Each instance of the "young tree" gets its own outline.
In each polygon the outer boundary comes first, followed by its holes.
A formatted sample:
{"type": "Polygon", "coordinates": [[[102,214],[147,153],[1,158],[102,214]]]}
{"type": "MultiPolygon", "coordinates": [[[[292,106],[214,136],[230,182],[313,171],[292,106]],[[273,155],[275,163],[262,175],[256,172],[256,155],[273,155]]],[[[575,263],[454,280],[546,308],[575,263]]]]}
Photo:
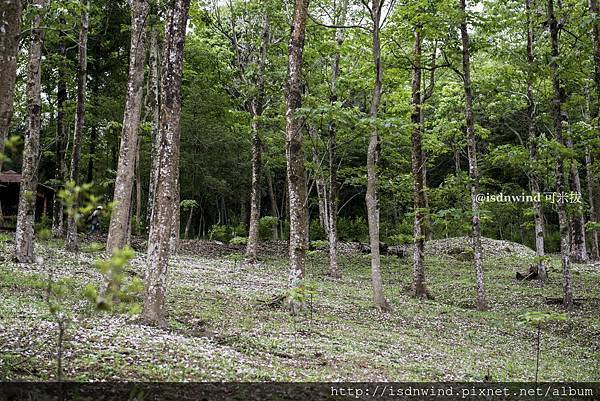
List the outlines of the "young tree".
{"type": "Polygon", "coordinates": [[[481,235],[480,214],[478,197],[479,193],[479,174],[477,162],[477,141],[475,132],[473,108],[473,98],[471,78],[470,53],[470,39],[467,25],[466,10],[466,0],[459,0],[461,15],[460,29],[462,46],[462,73],[465,102],[465,117],[468,146],[468,155],[471,199],[472,221],[472,241],[475,272],[476,276],[477,298],[477,306],[478,310],[483,310],[487,309],[484,285],[484,278],[482,258],[481,235]]]}
{"type": "MultiPolygon", "coordinates": [[[[73,137],[72,146],[70,173],[69,179],[79,185],[80,177],[80,168],[81,150],[85,120],[85,109],[87,78],[87,48],[89,24],[89,0],[80,0],[81,12],[81,18],[78,44],[79,54],[79,58],[77,72],[77,91],[75,128],[73,137]]],[[[77,222],[75,216],[69,215],[67,222],[66,249],[73,252],[78,251],[77,228],[77,222]]]]}
{"type": "MultiPolygon", "coordinates": [[[[13,111],[13,100],[16,77],[17,59],[21,22],[21,0],[0,0],[0,155],[4,153],[5,141],[7,138],[13,111]]],[[[3,157],[0,156],[0,172],[2,171],[3,157]]]]}
{"type": "Polygon", "coordinates": [[[169,0],[165,25],[165,41],[161,73],[160,123],[159,121],[157,164],[159,168],[155,175],[155,192],[151,217],[148,245],[147,266],[145,277],[145,295],[143,309],[143,317],[148,323],[166,326],[165,305],[166,284],[168,264],[170,253],[170,240],[172,228],[172,219],[175,213],[173,200],[175,195],[176,175],[179,159],[176,153],[179,149],[181,106],[181,87],[183,67],[183,53],[190,0],[169,0]]]}
{"type": "Polygon", "coordinates": [[[412,67],[412,110],[411,114],[412,132],[412,171],[413,179],[414,217],[413,234],[414,238],[413,259],[413,274],[412,291],[414,296],[420,298],[428,298],[428,292],[425,282],[424,247],[425,243],[424,221],[425,217],[424,209],[425,205],[424,176],[424,167],[425,161],[423,157],[422,142],[422,128],[421,113],[422,115],[421,77],[422,71],[421,66],[422,44],[422,27],[418,24],[414,30],[414,39],[412,67]]]}
{"type": "Polygon", "coordinates": [[[147,0],[132,0],[131,5],[131,34],[129,74],[127,88],[127,95],[123,120],[119,158],[113,200],[117,206],[112,210],[106,248],[110,251],[121,249],[126,245],[127,231],[130,223],[131,199],[137,150],[140,116],[143,94],[144,69],[146,49],[146,27],[149,11],[149,5],[147,0]]]}
{"type": "Polygon", "coordinates": [[[259,234],[260,204],[261,197],[262,151],[262,144],[260,132],[260,119],[263,112],[265,77],[264,77],[267,54],[270,37],[269,17],[265,9],[260,46],[260,52],[257,64],[255,77],[256,93],[250,102],[250,108],[252,119],[251,125],[252,131],[252,181],[251,188],[249,232],[248,241],[246,251],[246,258],[250,261],[255,261],[257,257],[257,253],[259,234]]]}
{"type": "MultiPolygon", "coordinates": [[[[560,240],[561,257],[563,272],[563,289],[564,293],[563,306],[568,310],[573,310],[573,304],[572,278],[570,268],[570,243],[568,223],[565,201],[560,198],[565,192],[564,162],[562,153],[560,150],[556,152],[556,186],[559,198],[557,201],[559,222],[560,240]]],[[[563,94],[563,90],[561,86],[559,70],[559,28],[554,9],[554,0],[547,0],[547,7],[548,27],[550,35],[551,56],[550,61],[551,76],[553,91],[553,96],[551,105],[551,109],[555,139],[560,146],[564,146],[564,141],[562,132],[563,118],[562,112],[563,94]]]]}
{"type": "MultiPolygon", "coordinates": [[[[535,123],[535,101],[533,89],[533,84],[535,63],[534,54],[534,28],[532,4],[534,0],[525,0],[525,5],[527,32],[527,44],[526,48],[527,54],[527,120],[529,151],[532,167],[529,176],[530,187],[532,193],[540,193],[540,186],[538,173],[536,164],[538,159],[538,148],[537,144],[538,138],[535,123]]],[[[541,201],[534,200],[533,204],[534,216],[534,230],[538,272],[538,277],[542,282],[546,280],[547,275],[543,259],[545,253],[544,244],[544,231],[541,201]]]]}
{"type": "Polygon", "coordinates": [[[15,237],[15,255],[18,263],[31,263],[34,259],[34,231],[35,209],[37,194],[39,156],[40,146],[41,114],[42,110],[41,99],[41,72],[42,50],[44,31],[42,23],[46,5],[46,0],[34,0],[31,5],[35,13],[32,21],[30,37],[30,44],[27,68],[27,128],[25,136],[25,145],[23,155],[22,176],[20,188],[17,223],[15,237]]]}
{"type": "Polygon", "coordinates": [[[151,118],[152,126],[151,137],[152,141],[150,158],[151,162],[146,217],[146,224],[149,225],[153,208],[156,183],[155,175],[159,168],[158,161],[158,134],[160,114],[160,95],[159,91],[160,83],[160,72],[159,68],[160,62],[160,47],[158,35],[158,28],[152,25],[150,34],[148,80],[150,89],[147,95],[147,103],[145,107],[151,111],[151,118]]]}
{"type": "Polygon", "coordinates": [[[309,0],[296,0],[293,17],[291,34],[288,47],[287,91],[286,136],[287,179],[288,183],[290,224],[289,255],[290,259],[289,282],[290,287],[296,287],[304,277],[305,254],[307,247],[307,202],[304,162],[303,135],[303,126],[302,121],[296,114],[297,109],[301,107],[302,101],[302,80],[301,71],[309,0]]]}
{"type": "MultiPolygon", "coordinates": [[[[385,311],[392,310],[384,295],[381,273],[379,223],[379,211],[377,167],[379,156],[380,139],[377,128],[373,128],[369,137],[367,157],[367,181],[366,200],[371,257],[371,263],[373,294],[373,300],[378,309],[385,311]]],[[[372,0],[370,7],[365,3],[371,17],[372,23],[371,31],[372,37],[372,56],[374,67],[375,77],[369,114],[369,118],[376,119],[381,101],[383,72],[381,56],[380,30],[384,0],[372,0]]]]}

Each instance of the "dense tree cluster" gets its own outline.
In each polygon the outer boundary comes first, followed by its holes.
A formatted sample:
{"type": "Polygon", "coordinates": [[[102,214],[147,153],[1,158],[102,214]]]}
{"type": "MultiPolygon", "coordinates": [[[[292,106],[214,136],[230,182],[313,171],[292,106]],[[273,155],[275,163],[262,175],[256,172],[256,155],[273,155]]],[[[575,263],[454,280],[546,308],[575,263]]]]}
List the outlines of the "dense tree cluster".
{"type": "MultiPolygon", "coordinates": [[[[432,297],[426,285],[425,240],[462,235],[472,236],[474,280],[479,310],[487,308],[480,236],[517,241],[535,248],[538,277],[546,279],[546,252],[561,252],[565,309],[574,306],[570,264],[599,258],[598,229],[600,78],[600,24],[597,1],[551,0],[418,1],[378,0],[221,0],[45,1],[0,0],[0,99],[1,169],[23,172],[16,230],[16,258],[23,263],[33,261],[35,189],[39,181],[59,191],[71,183],[92,183],[92,193],[113,210],[103,215],[108,250],[122,249],[133,235],[148,235],[145,318],[163,324],[168,257],[177,251],[180,235],[227,241],[246,236],[248,261],[257,261],[259,240],[289,239],[290,286],[302,286],[309,241],[327,240],[331,277],[344,275],[336,256],[338,240],[369,243],[374,301],[378,308],[388,311],[380,270],[381,245],[413,244],[413,295],[420,298],[432,297]],[[529,201],[490,202],[488,194],[536,195],[529,201]],[[4,151],[4,143],[22,137],[21,145],[4,151]]],[[[65,237],[67,249],[77,251],[78,213],[70,213],[57,195],[51,224],[55,235],[65,237]]]]}

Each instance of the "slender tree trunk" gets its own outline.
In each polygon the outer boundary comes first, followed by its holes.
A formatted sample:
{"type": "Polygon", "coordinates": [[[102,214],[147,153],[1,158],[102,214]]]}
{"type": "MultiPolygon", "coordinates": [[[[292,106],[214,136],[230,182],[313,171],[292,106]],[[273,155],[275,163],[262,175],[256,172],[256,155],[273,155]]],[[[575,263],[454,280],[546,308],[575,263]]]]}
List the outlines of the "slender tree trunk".
{"type": "Polygon", "coordinates": [[[13,101],[16,78],[17,60],[21,23],[21,18],[22,6],[20,0],[0,0],[0,172],[2,171],[3,159],[3,155],[13,112],[13,101]]]}
{"type": "MultiPolygon", "coordinates": [[[[332,122],[329,126],[328,154],[329,164],[329,190],[327,194],[328,222],[329,263],[329,276],[336,278],[341,277],[341,272],[338,265],[338,255],[337,257],[338,246],[337,223],[338,211],[337,158],[337,128],[332,122]]],[[[338,79],[340,75],[341,53],[341,48],[345,39],[344,29],[338,28],[335,31],[335,36],[336,48],[333,62],[331,82],[331,92],[330,101],[333,106],[338,100],[338,79]]],[[[346,20],[348,5],[348,0],[342,0],[336,13],[337,20],[334,22],[339,26],[346,24],[346,20]]]]}
{"type": "MultiPolygon", "coordinates": [[[[89,24],[89,0],[80,0],[81,4],[81,16],[78,46],[79,50],[79,61],[77,75],[77,97],[75,129],[73,137],[70,175],[69,179],[79,185],[80,181],[80,167],[81,151],[83,132],[85,121],[85,106],[87,71],[87,47],[89,24]]],[[[78,249],[77,232],[77,221],[73,213],[69,213],[67,224],[66,245],[67,251],[76,252],[78,249]]],[[[73,207],[78,208],[78,199],[73,207]]]]}
{"type": "MultiPolygon", "coordinates": [[[[596,209],[595,194],[595,189],[592,165],[590,146],[586,144],[585,151],[586,173],[588,192],[588,196],[590,220],[597,223],[599,220],[598,213],[596,209]]],[[[592,256],[594,260],[600,260],[600,251],[598,235],[598,230],[591,230],[592,256]]]]}
{"type": "Polygon", "coordinates": [[[25,135],[22,172],[15,239],[15,255],[18,263],[32,263],[34,259],[34,231],[35,209],[37,194],[39,156],[40,148],[41,113],[41,67],[44,30],[41,26],[46,4],[45,0],[34,0],[32,4],[36,11],[31,27],[30,44],[27,69],[27,129],[25,135]]]}
{"type": "MultiPolygon", "coordinates": [[[[177,254],[179,250],[180,237],[181,221],[180,198],[180,173],[178,167],[175,172],[174,196],[173,199],[173,214],[169,248],[172,255],[177,254]]],[[[180,150],[179,141],[174,145],[176,145],[175,156],[175,164],[179,167],[179,154],[180,150]]]]}
{"type": "MultiPolygon", "coordinates": [[[[534,27],[532,19],[532,5],[534,0],[525,0],[527,23],[527,62],[528,66],[527,77],[527,99],[528,101],[527,116],[529,149],[531,164],[531,168],[529,174],[530,191],[534,194],[540,193],[540,188],[537,163],[538,157],[537,140],[538,140],[535,123],[535,102],[533,90],[534,69],[535,65],[533,46],[534,46],[534,27]]],[[[547,277],[545,265],[543,259],[545,254],[544,243],[544,231],[541,202],[534,200],[533,204],[534,216],[534,228],[537,261],[538,273],[538,277],[543,283],[547,277]]]]}
{"type": "MultiPolygon", "coordinates": [[[[368,221],[371,256],[371,263],[373,294],[373,299],[375,304],[378,309],[385,311],[392,310],[384,295],[381,273],[381,265],[379,245],[380,241],[379,232],[378,178],[377,173],[377,167],[379,155],[380,140],[378,131],[375,127],[370,134],[367,157],[367,180],[366,201],[368,221]]],[[[377,118],[382,92],[383,69],[381,64],[380,31],[382,0],[373,0],[371,4],[372,24],[372,55],[375,73],[375,78],[369,115],[373,119],[377,118]]]]}
{"type": "MultiPolygon", "coordinates": [[[[95,160],[96,148],[98,137],[97,132],[97,128],[94,124],[90,129],[90,136],[88,157],[88,161],[86,178],[85,183],[92,183],[94,178],[94,164],[95,160]]],[[[93,87],[92,92],[93,94],[93,87]]]]}
{"type": "Polygon", "coordinates": [[[165,296],[172,227],[171,221],[174,215],[174,201],[176,189],[176,176],[178,169],[178,158],[175,152],[179,151],[181,100],[181,88],[183,64],[183,51],[190,0],[170,0],[168,4],[168,12],[165,22],[165,44],[161,75],[161,104],[158,145],[158,163],[160,167],[156,173],[156,182],[148,244],[147,267],[145,278],[145,296],[143,310],[143,317],[148,323],[166,326],[165,296]]]}
{"type": "MultiPolygon", "coordinates": [[[[64,30],[60,29],[59,34],[60,41],[59,46],[60,64],[58,68],[57,98],[56,137],[56,158],[55,179],[60,182],[59,189],[63,186],[67,177],[66,152],[67,142],[68,138],[65,125],[65,104],[67,100],[67,90],[65,74],[66,67],[66,47],[64,30]]],[[[55,237],[64,237],[64,214],[62,202],[55,193],[53,201],[53,219],[52,230],[55,237]]],[[[61,24],[64,28],[65,21],[61,18],[61,24]]]]}
{"type": "MultiPolygon", "coordinates": [[[[554,11],[554,0],[548,0],[547,4],[548,22],[548,26],[550,35],[551,55],[550,64],[553,89],[553,98],[551,106],[555,137],[559,145],[564,146],[564,141],[562,131],[562,115],[563,91],[561,87],[558,60],[559,59],[558,24],[554,11]]],[[[563,273],[563,289],[564,293],[563,306],[568,310],[573,310],[573,304],[572,278],[570,268],[570,243],[567,212],[564,200],[559,199],[557,203],[558,209],[561,250],[561,257],[563,273]]],[[[555,154],[556,160],[556,186],[559,197],[565,193],[565,188],[564,165],[562,153],[559,151],[555,154]]]]}
{"type": "MultiPolygon", "coordinates": [[[[589,260],[587,250],[585,232],[585,222],[582,203],[580,203],[575,205],[571,219],[571,252],[570,254],[571,262],[578,263],[585,263],[589,260]]],[[[569,173],[570,179],[569,183],[572,192],[578,194],[582,193],[579,173],[576,160],[571,160],[570,163],[569,173]]],[[[573,142],[571,138],[571,133],[569,133],[569,137],[566,141],[566,147],[573,150],[573,142]]],[[[565,112],[562,116],[566,116],[565,112]]]]}
{"type": "Polygon", "coordinates": [[[463,15],[460,26],[462,45],[463,79],[465,98],[465,113],[468,147],[469,171],[471,186],[472,228],[472,243],[474,255],[474,264],[476,276],[477,298],[477,306],[478,310],[485,310],[487,307],[484,284],[484,278],[482,258],[480,217],[478,196],[479,194],[479,176],[477,162],[477,142],[474,129],[473,100],[470,73],[470,42],[467,25],[466,14],[466,0],[460,0],[460,8],[463,15]]]}
{"type": "MultiPolygon", "coordinates": [[[[272,176],[270,168],[266,168],[265,171],[266,177],[267,179],[269,196],[270,200],[271,216],[275,217],[279,220],[280,217],[277,206],[277,202],[275,194],[272,176]]],[[[272,240],[278,240],[278,228],[276,223],[272,229],[272,240]]]]}
{"type": "Polygon", "coordinates": [[[288,47],[287,94],[286,133],[287,185],[288,183],[290,224],[289,253],[290,261],[288,282],[290,287],[296,287],[304,277],[305,267],[305,255],[307,248],[307,235],[308,231],[307,222],[306,187],[304,163],[303,134],[302,130],[303,122],[296,114],[297,109],[301,107],[302,101],[302,61],[309,0],[296,0],[293,18],[292,29],[288,47]]]}
{"type": "Polygon", "coordinates": [[[186,241],[189,237],[189,231],[190,229],[193,216],[194,208],[192,207],[189,212],[188,217],[185,228],[184,235],[184,239],[186,239],[186,241]]]}
{"type": "Polygon", "coordinates": [[[136,197],[135,221],[139,228],[141,220],[142,212],[142,193],[141,170],[140,164],[141,162],[141,137],[138,136],[138,139],[136,147],[135,170],[136,197]]]}
{"type": "Polygon", "coordinates": [[[252,119],[252,177],[250,207],[249,234],[246,250],[246,259],[251,262],[256,261],[259,238],[259,227],[261,200],[262,153],[261,126],[260,119],[262,115],[264,98],[265,68],[270,37],[270,29],[269,18],[266,12],[263,18],[263,26],[261,40],[260,53],[255,76],[256,88],[256,95],[251,99],[250,108],[252,119]]]}
{"type": "Polygon", "coordinates": [[[327,192],[323,175],[322,164],[316,146],[319,141],[319,134],[313,124],[309,125],[307,130],[313,144],[311,151],[312,151],[312,159],[314,166],[314,177],[318,203],[319,217],[319,223],[326,233],[328,232],[328,221],[329,223],[326,201],[326,194],[327,192]]]}
{"type": "Polygon", "coordinates": [[[421,64],[422,44],[421,27],[417,26],[414,31],[413,63],[412,72],[412,111],[411,115],[412,129],[412,168],[413,182],[414,214],[415,212],[413,231],[414,240],[413,253],[413,273],[412,292],[415,297],[422,298],[426,298],[429,296],[425,281],[425,274],[424,251],[425,241],[424,224],[425,214],[423,210],[425,206],[424,185],[424,163],[422,147],[421,116],[422,111],[421,108],[421,64]]]}
{"type": "Polygon", "coordinates": [[[122,248],[126,245],[126,231],[129,224],[129,215],[136,160],[141,107],[143,96],[143,87],[145,56],[146,27],[149,11],[149,5],[147,0],[132,0],[131,21],[132,30],[131,35],[129,69],[127,92],[117,171],[113,201],[118,205],[112,210],[106,248],[109,252],[122,248]]]}

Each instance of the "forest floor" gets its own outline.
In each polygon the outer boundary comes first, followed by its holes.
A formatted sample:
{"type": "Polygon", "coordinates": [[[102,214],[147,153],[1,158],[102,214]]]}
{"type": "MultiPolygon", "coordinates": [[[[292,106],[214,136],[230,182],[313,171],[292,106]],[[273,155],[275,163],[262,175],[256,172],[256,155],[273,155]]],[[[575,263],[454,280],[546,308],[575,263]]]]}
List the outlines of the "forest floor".
{"type": "MultiPolygon", "coordinates": [[[[11,261],[12,242],[6,235],[0,249],[0,380],[51,380],[56,378],[58,326],[45,301],[50,274],[68,287],[63,302],[68,319],[62,361],[65,380],[198,381],[432,381],[453,380],[480,381],[486,378],[501,381],[533,381],[535,369],[535,329],[522,324],[519,316],[528,311],[560,311],[559,305],[546,305],[546,297],[562,297],[562,277],[558,258],[553,257],[547,285],[542,289],[536,281],[515,281],[515,271],[526,272],[534,253],[517,244],[489,242],[484,266],[490,310],[482,313],[474,309],[475,293],[472,265],[456,252],[456,239],[434,244],[426,259],[428,287],[435,300],[420,301],[410,297],[411,257],[384,256],[383,272],[386,295],[394,309],[392,313],[380,313],[372,305],[369,255],[343,251],[340,262],[344,278],[332,279],[326,275],[327,255],[319,250],[308,255],[308,280],[316,285],[316,293],[304,312],[294,317],[281,308],[265,306],[264,302],[284,290],[287,278],[286,261],[278,252],[265,255],[258,265],[241,264],[226,245],[196,241],[183,242],[181,254],[171,259],[168,283],[168,329],[142,325],[137,315],[95,311],[81,294],[85,284],[102,282],[93,261],[104,255],[90,245],[77,255],[63,251],[61,241],[36,242],[37,264],[19,266],[11,261]],[[199,249],[225,249],[224,253],[199,249]]],[[[567,320],[545,324],[542,330],[539,381],[600,381],[600,265],[573,265],[575,296],[582,300],[567,320]]],[[[142,276],[144,253],[139,253],[127,270],[129,276],[142,276]]]]}

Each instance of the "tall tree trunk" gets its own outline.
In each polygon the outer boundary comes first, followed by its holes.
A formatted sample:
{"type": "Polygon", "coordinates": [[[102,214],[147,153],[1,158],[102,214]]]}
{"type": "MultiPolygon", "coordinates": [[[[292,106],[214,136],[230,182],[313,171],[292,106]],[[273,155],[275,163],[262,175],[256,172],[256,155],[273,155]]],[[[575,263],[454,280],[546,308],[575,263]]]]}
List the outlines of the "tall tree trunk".
{"type": "MultiPolygon", "coordinates": [[[[341,277],[341,272],[338,265],[338,259],[337,254],[338,246],[337,223],[338,211],[337,158],[337,128],[332,122],[329,126],[328,154],[329,182],[329,188],[326,201],[328,212],[328,225],[329,261],[329,276],[336,278],[341,277]]],[[[335,36],[336,48],[333,63],[331,81],[331,92],[330,101],[333,106],[338,100],[338,79],[340,75],[341,53],[341,48],[345,39],[344,29],[338,28],[335,31],[335,36]]],[[[348,6],[348,0],[343,0],[336,11],[336,19],[335,24],[339,26],[345,25],[348,6]]]]}
{"type": "MultiPolygon", "coordinates": [[[[367,155],[367,182],[366,199],[371,256],[371,263],[373,294],[373,300],[378,309],[385,311],[392,310],[384,295],[381,273],[381,265],[379,245],[380,241],[379,232],[378,178],[377,171],[380,144],[378,131],[375,127],[370,134],[367,155]]],[[[375,77],[369,116],[373,119],[377,118],[379,107],[381,101],[383,72],[381,61],[380,28],[383,0],[373,0],[371,4],[372,28],[372,55],[374,66],[375,77]]]]}
{"type": "MultiPolygon", "coordinates": [[[[585,151],[586,177],[587,181],[589,207],[590,221],[598,223],[599,219],[598,213],[596,209],[596,203],[595,199],[599,199],[594,196],[596,194],[592,166],[592,162],[590,146],[586,144],[585,151]]],[[[598,234],[598,230],[591,230],[592,257],[595,261],[600,259],[600,250],[598,234]]]]}
{"type": "Polygon", "coordinates": [[[155,196],[156,182],[156,173],[159,169],[158,160],[158,134],[160,114],[160,100],[159,96],[160,78],[159,64],[160,52],[160,47],[158,37],[158,28],[152,27],[150,39],[149,61],[148,80],[150,84],[150,93],[147,97],[149,101],[148,106],[152,111],[151,152],[150,172],[148,196],[146,215],[146,226],[149,226],[151,219],[151,214],[153,210],[153,204],[155,196]]]}
{"type": "MultiPolygon", "coordinates": [[[[270,211],[271,216],[275,217],[278,219],[280,218],[277,206],[277,202],[275,194],[272,176],[270,168],[265,168],[265,172],[267,180],[270,203],[271,213],[270,211]]],[[[272,230],[272,240],[278,240],[278,224],[274,224],[272,230]]]]}
{"type": "Polygon", "coordinates": [[[142,213],[142,193],[141,170],[140,166],[141,162],[141,137],[138,136],[136,148],[135,169],[135,175],[136,197],[135,220],[138,227],[140,226],[141,219],[142,213]]]}
{"type": "Polygon", "coordinates": [[[186,241],[189,237],[189,231],[190,229],[193,216],[194,209],[192,206],[189,211],[188,217],[185,228],[184,235],[184,239],[186,239],[186,241]]]}
{"type": "MultiPolygon", "coordinates": [[[[175,172],[175,178],[173,202],[173,214],[169,248],[172,255],[177,254],[179,250],[180,237],[181,221],[180,198],[180,172],[178,167],[175,172]]],[[[180,161],[179,154],[180,150],[178,141],[176,144],[175,157],[176,159],[174,163],[178,166],[180,161]]]]}
{"type": "Polygon", "coordinates": [[[118,164],[113,200],[117,205],[112,211],[106,247],[107,251],[112,251],[123,248],[126,244],[126,233],[129,222],[129,215],[135,168],[135,161],[137,153],[138,136],[143,90],[145,55],[146,27],[149,11],[149,5],[147,0],[133,0],[131,6],[131,33],[129,71],[125,109],[124,113],[118,164]]]}
{"type": "MultiPolygon", "coordinates": [[[[87,47],[89,24],[89,0],[80,0],[81,6],[81,16],[78,46],[79,50],[79,60],[77,72],[77,96],[75,129],[73,137],[70,175],[69,179],[79,185],[80,181],[80,169],[81,149],[84,125],[85,123],[85,104],[86,92],[87,70],[87,47]]],[[[66,249],[73,252],[78,251],[77,230],[77,222],[74,211],[68,215],[66,241],[66,249]]],[[[78,199],[73,207],[78,208],[78,199]]]]}
{"type": "Polygon", "coordinates": [[[261,126],[260,119],[262,115],[264,98],[265,68],[270,37],[270,27],[269,18],[266,12],[263,18],[263,26],[261,40],[260,53],[255,76],[256,88],[256,95],[251,99],[250,108],[252,119],[252,177],[250,207],[249,236],[245,255],[246,259],[252,262],[257,259],[257,253],[259,238],[259,228],[261,196],[262,154],[261,126]]]}
{"type": "Polygon", "coordinates": [[[479,192],[479,177],[477,161],[477,142],[474,129],[473,98],[470,74],[470,42],[467,25],[466,14],[466,0],[460,0],[460,7],[462,14],[462,20],[460,26],[462,46],[463,79],[465,99],[465,115],[468,146],[469,172],[471,184],[472,228],[472,242],[476,277],[477,297],[477,306],[478,310],[485,310],[487,307],[484,284],[484,278],[482,258],[480,215],[478,198],[479,192]]]}
{"type": "Polygon", "coordinates": [[[308,231],[307,222],[306,187],[304,163],[305,159],[303,145],[302,121],[296,114],[297,109],[301,107],[302,101],[302,78],[301,73],[306,24],[309,0],[296,0],[294,10],[291,34],[288,47],[287,96],[286,125],[286,150],[290,224],[289,253],[290,261],[288,282],[290,287],[296,287],[304,277],[305,269],[305,255],[307,248],[307,237],[308,231]]]}
{"type": "Polygon", "coordinates": [[[168,12],[165,23],[165,43],[161,74],[161,100],[157,165],[161,167],[156,172],[155,191],[148,243],[147,260],[147,269],[145,275],[145,296],[143,310],[143,318],[150,323],[166,327],[165,300],[168,264],[170,253],[170,238],[172,230],[172,219],[174,215],[174,203],[176,179],[178,168],[178,158],[176,153],[179,149],[181,101],[181,88],[183,64],[183,53],[190,0],[170,0],[168,4],[168,12]]]}
{"type": "MultiPolygon", "coordinates": [[[[92,125],[90,132],[90,136],[88,157],[88,161],[86,178],[85,183],[92,183],[94,178],[94,167],[96,148],[98,137],[97,129],[96,125],[92,125]]],[[[93,87],[92,92],[93,94],[93,87]]]]}
{"type": "Polygon", "coordinates": [[[16,231],[15,236],[15,255],[18,263],[30,263],[34,261],[34,234],[35,208],[37,195],[38,173],[40,145],[41,115],[41,67],[44,30],[41,26],[46,4],[45,0],[34,0],[32,5],[36,10],[36,14],[33,19],[31,28],[30,43],[27,70],[27,127],[23,155],[22,176],[21,180],[16,231]]]}
{"type": "MultiPolygon", "coordinates": [[[[558,62],[559,56],[559,44],[558,40],[559,30],[558,23],[554,11],[554,0],[548,0],[547,4],[548,26],[550,35],[551,55],[550,64],[553,89],[553,97],[551,109],[556,140],[561,147],[565,145],[562,132],[562,115],[563,91],[561,87],[558,62]]],[[[564,200],[559,199],[557,203],[558,209],[560,239],[561,257],[563,273],[563,289],[564,293],[563,306],[568,310],[573,310],[573,304],[572,277],[570,269],[570,243],[567,212],[564,200]]],[[[562,153],[559,151],[555,154],[556,160],[556,186],[559,196],[565,193],[565,188],[564,165],[562,153]]]]}
{"type": "Polygon", "coordinates": [[[3,159],[3,155],[13,112],[13,101],[16,78],[17,60],[21,23],[21,18],[22,6],[20,0],[0,0],[0,172],[2,171],[3,159]]]}
{"type": "Polygon", "coordinates": [[[424,185],[424,161],[422,147],[421,116],[422,111],[421,108],[421,63],[422,45],[421,26],[417,26],[414,31],[413,63],[412,72],[412,111],[411,115],[412,131],[412,173],[413,177],[414,219],[413,234],[414,238],[413,255],[413,273],[412,292],[415,297],[422,298],[426,298],[429,296],[425,281],[425,274],[424,251],[425,242],[424,223],[425,215],[424,210],[425,206],[424,185]]]}
{"type": "MultiPolygon", "coordinates": [[[[582,203],[578,203],[573,207],[570,225],[571,231],[570,237],[571,243],[571,252],[570,254],[571,262],[578,263],[584,263],[588,261],[588,256],[586,244],[585,229],[585,222],[582,203]]],[[[577,166],[577,161],[574,159],[570,161],[569,173],[570,181],[569,179],[570,188],[573,193],[580,194],[582,193],[579,172],[577,166]]],[[[572,133],[569,132],[569,135],[566,141],[566,148],[573,149],[572,133]]],[[[568,115],[563,113],[564,118],[568,120],[568,115]]]]}
{"type": "Polygon", "coordinates": [[[319,215],[319,223],[326,233],[328,233],[328,221],[329,223],[326,201],[326,194],[327,192],[324,178],[323,176],[322,161],[319,156],[316,146],[319,141],[319,135],[315,126],[311,124],[309,125],[307,130],[313,144],[311,151],[312,155],[312,159],[314,166],[314,178],[317,195],[319,215]]]}
{"type": "MultiPolygon", "coordinates": [[[[59,188],[63,186],[67,177],[66,152],[67,142],[68,138],[65,125],[65,104],[67,100],[67,88],[65,75],[66,65],[66,47],[64,30],[60,29],[59,34],[60,41],[59,48],[60,64],[58,68],[57,99],[56,136],[55,179],[60,182],[59,188]]],[[[53,217],[52,230],[55,237],[64,237],[64,214],[62,202],[55,194],[53,202],[53,217]]],[[[61,18],[61,24],[64,28],[65,21],[61,18]]]]}
{"type": "MultiPolygon", "coordinates": [[[[535,123],[535,102],[533,90],[533,84],[535,63],[533,47],[534,45],[534,27],[532,19],[532,4],[534,0],[525,0],[527,28],[527,63],[528,67],[527,76],[527,99],[528,103],[527,112],[527,118],[529,149],[531,164],[531,168],[529,172],[529,179],[530,189],[533,194],[540,193],[540,188],[537,163],[538,157],[537,140],[538,140],[535,123]]],[[[539,278],[543,283],[547,277],[545,265],[543,259],[545,254],[544,243],[544,231],[541,202],[534,200],[533,204],[534,216],[534,228],[538,273],[539,278]]]]}

